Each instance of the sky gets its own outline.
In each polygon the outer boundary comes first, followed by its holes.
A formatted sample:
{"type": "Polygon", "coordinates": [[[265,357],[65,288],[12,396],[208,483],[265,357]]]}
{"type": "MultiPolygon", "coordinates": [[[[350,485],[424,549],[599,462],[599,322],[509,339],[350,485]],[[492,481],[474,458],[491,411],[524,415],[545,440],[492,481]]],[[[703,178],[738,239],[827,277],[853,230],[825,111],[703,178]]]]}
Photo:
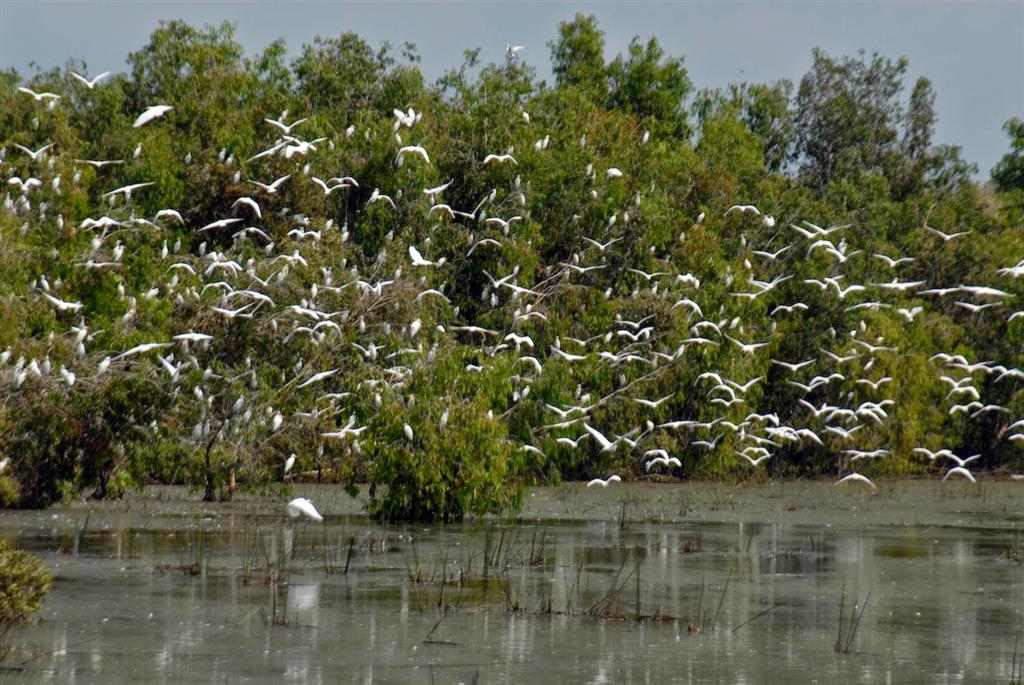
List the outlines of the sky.
{"type": "Polygon", "coordinates": [[[26,74],[32,62],[43,68],[62,65],[69,57],[84,59],[92,73],[125,67],[126,54],[141,47],[160,19],[183,19],[195,24],[233,22],[239,39],[248,52],[258,51],[277,38],[284,38],[293,54],[317,34],[328,36],[352,30],[373,44],[388,41],[397,47],[406,41],[417,44],[425,74],[430,80],[461,63],[464,48],[481,48],[484,61],[501,61],[507,42],[527,46],[523,56],[544,77],[550,77],[548,42],[555,36],[558,24],[579,12],[594,14],[605,33],[608,58],[624,50],[633,36],[656,36],[670,55],[683,56],[696,87],[722,86],[736,81],[765,82],[787,77],[797,83],[810,65],[812,48],[819,46],[831,54],[854,54],[858,49],[909,59],[911,79],[923,74],[932,80],[938,96],[937,142],[962,145],[966,159],[979,165],[983,178],[1010,146],[1001,124],[1012,116],[1024,116],[1024,0],[939,2],[911,1],[831,1],[601,2],[597,3],[397,1],[351,2],[278,1],[274,2],[52,2],[0,0],[0,67],[14,67],[26,74]]]}

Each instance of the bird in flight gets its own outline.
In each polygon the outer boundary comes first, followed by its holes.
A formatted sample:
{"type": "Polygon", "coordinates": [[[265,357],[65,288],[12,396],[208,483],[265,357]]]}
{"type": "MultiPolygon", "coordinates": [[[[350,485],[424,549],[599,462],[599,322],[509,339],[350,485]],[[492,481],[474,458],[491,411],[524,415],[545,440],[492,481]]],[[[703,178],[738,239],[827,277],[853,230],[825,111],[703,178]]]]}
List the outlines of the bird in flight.
{"type": "Polygon", "coordinates": [[[92,78],[91,80],[76,72],[72,71],[70,75],[79,82],[85,86],[90,90],[94,89],[97,84],[109,76],[111,72],[107,71],[101,73],[92,78]]]}
{"type": "Polygon", "coordinates": [[[133,128],[139,128],[154,120],[162,117],[168,112],[174,109],[172,106],[164,105],[154,105],[148,107],[137,117],[133,123],[133,128]]]}

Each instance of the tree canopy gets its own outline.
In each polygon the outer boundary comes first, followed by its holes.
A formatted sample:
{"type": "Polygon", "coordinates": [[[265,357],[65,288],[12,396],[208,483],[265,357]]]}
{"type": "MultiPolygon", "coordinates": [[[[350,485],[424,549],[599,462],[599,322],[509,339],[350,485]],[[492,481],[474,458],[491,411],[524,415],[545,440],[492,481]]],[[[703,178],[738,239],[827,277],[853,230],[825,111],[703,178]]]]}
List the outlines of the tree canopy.
{"type": "Polygon", "coordinates": [[[554,84],[538,81],[534,68],[512,47],[500,63],[483,64],[474,50],[434,84],[422,77],[415,46],[372,46],[355,34],[315,38],[290,59],[282,41],[247,56],[230,25],[198,28],[179,22],[161,23],[123,72],[87,87],[66,68],[0,77],[0,168],[6,188],[0,215],[0,450],[0,496],[5,504],[40,506],[81,490],[106,498],[147,482],[188,483],[211,499],[300,478],[369,486],[369,510],[382,518],[454,519],[515,508],[524,484],[609,475],[737,478],[802,475],[943,473],[921,450],[983,455],[976,467],[1020,468],[1015,420],[1022,414],[1018,260],[1024,257],[1013,193],[1020,192],[1024,123],[1008,122],[1013,148],[993,173],[996,202],[954,146],[936,142],[935,91],[926,77],[907,85],[908,62],[876,55],[831,56],[819,50],[797,88],[788,82],[728,84],[694,93],[682,56],[669,55],[655,37],[634,39],[625,52],[606,61],[604,37],[595,18],[580,15],[558,27],[551,48],[554,84]],[[650,466],[659,449],[681,460],[679,466],[650,466]],[[138,115],[156,104],[167,108],[143,124],[138,115]]]}

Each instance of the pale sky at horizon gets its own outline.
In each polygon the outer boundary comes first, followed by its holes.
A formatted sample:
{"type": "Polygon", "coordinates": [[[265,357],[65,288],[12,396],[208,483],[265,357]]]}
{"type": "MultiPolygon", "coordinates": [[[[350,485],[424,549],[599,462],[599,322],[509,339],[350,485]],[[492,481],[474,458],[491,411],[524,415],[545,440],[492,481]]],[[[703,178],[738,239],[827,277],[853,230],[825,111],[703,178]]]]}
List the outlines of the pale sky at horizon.
{"type": "Polygon", "coordinates": [[[407,40],[416,44],[422,57],[422,69],[430,81],[461,62],[463,49],[481,47],[484,62],[501,60],[506,42],[526,45],[524,57],[544,79],[550,75],[548,43],[555,35],[557,24],[579,11],[596,15],[606,36],[608,58],[625,49],[632,37],[656,35],[668,54],[683,56],[696,87],[722,86],[739,81],[765,82],[787,77],[797,83],[810,64],[811,48],[820,47],[832,54],[851,54],[862,48],[892,57],[908,56],[911,80],[922,74],[932,80],[939,98],[936,142],[962,145],[966,159],[979,165],[983,179],[1010,146],[1001,124],[1012,116],[1024,116],[1024,2],[1011,0],[980,2],[771,2],[767,0],[740,2],[592,2],[568,4],[550,2],[490,3],[450,2],[100,2],[44,3],[6,0],[0,7],[0,68],[14,67],[24,74],[32,61],[44,68],[62,65],[69,58],[83,58],[92,72],[124,69],[127,53],[141,47],[159,20],[180,18],[199,25],[228,20],[236,25],[238,39],[249,53],[258,51],[277,38],[284,38],[292,54],[315,36],[354,31],[374,45],[386,40],[396,46],[407,40]]]}

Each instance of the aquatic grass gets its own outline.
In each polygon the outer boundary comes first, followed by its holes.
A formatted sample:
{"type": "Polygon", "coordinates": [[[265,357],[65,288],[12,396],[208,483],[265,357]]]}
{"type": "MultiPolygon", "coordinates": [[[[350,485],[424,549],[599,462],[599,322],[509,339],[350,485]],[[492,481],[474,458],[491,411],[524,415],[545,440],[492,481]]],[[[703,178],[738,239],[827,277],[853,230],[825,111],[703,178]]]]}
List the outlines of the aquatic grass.
{"type": "Polygon", "coordinates": [[[276,568],[272,568],[268,577],[270,613],[269,624],[272,626],[288,626],[288,604],[287,600],[282,603],[279,610],[279,598],[282,581],[280,570],[276,568]]]}
{"type": "Polygon", "coordinates": [[[1021,534],[1017,533],[1013,542],[1012,542],[1005,546],[1004,553],[1005,557],[1009,560],[1019,564],[1024,562],[1024,540],[1022,540],[1021,534]]]}
{"type": "Polygon", "coordinates": [[[541,532],[540,544],[537,544],[537,531],[534,529],[530,544],[530,548],[527,563],[531,567],[541,566],[545,564],[545,559],[547,536],[546,531],[541,532]]]}
{"type": "Polygon", "coordinates": [[[844,584],[841,591],[838,621],[837,639],[834,645],[834,651],[843,654],[849,654],[860,626],[871,595],[870,590],[860,605],[854,603],[847,619],[846,614],[846,588],[844,584]]]}
{"type": "Polygon", "coordinates": [[[69,554],[74,557],[78,557],[82,540],[88,531],[90,519],[92,512],[88,510],[83,520],[76,526],[72,536],[72,546],[70,551],[66,550],[63,544],[58,548],[57,552],[61,554],[69,554]]]}
{"type": "Polygon", "coordinates": [[[632,570],[620,585],[619,580],[628,560],[623,559],[604,595],[590,606],[585,613],[589,616],[599,618],[622,618],[621,597],[622,591],[632,575],[632,570]]]}
{"type": "Polygon", "coordinates": [[[717,607],[711,623],[713,629],[717,628],[719,617],[723,607],[726,594],[734,571],[730,569],[721,593],[717,607]]]}
{"type": "Polygon", "coordinates": [[[355,536],[350,536],[347,543],[343,545],[342,536],[339,536],[337,545],[329,545],[325,543],[323,546],[324,570],[326,575],[348,574],[356,542],[355,536]],[[344,563],[342,563],[342,550],[345,550],[344,557],[344,563]]]}
{"type": "Polygon", "coordinates": [[[202,532],[194,528],[189,528],[186,534],[186,543],[183,549],[178,549],[178,564],[155,564],[155,570],[162,573],[169,571],[180,571],[187,575],[194,576],[206,575],[207,555],[206,540],[202,532]]]}
{"type": "Polygon", "coordinates": [[[1019,650],[1020,634],[1015,635],[1014,650],[1012,655],[1011,670],[1009,685],[1024,685],[1024,659],[1018,660],[1019,650]]]}
{"type": "Polygon", "coordinates": [[[703,601],[706,585],[706,576],[702,576],[700,590],[697,597],[697,604],[695,614],[695,619],[689,622],[687,627],[689,632],[700,632],[703,628],[704,623],[703,606],[703,601]]]}
{"type": "Polygon", "coordinates": [[[435,645],[458,646],[458,643],[452,641],[431,639],[432,637],[437,630],[448,615],[447,611],[444,611],[439,619],[435,623],[421,642],[426,645],[435,645]]]}
{"type": "Polygon", "coordinates": [[[746,620],[732,628],[731,633],[735,633],[742,628],[751,623],[770,613],[779,606],[782,606],[779,603],[775,603],[746,620]]]}
{"type": "Polygon", "coordinates": [[[417,547],[414,541],[411,546],[411,560],[408,555],[404,555],[406,574],[409,581],[415,585],[423,582],[424,578],[423,570],[420,564],[417,547]]]}

